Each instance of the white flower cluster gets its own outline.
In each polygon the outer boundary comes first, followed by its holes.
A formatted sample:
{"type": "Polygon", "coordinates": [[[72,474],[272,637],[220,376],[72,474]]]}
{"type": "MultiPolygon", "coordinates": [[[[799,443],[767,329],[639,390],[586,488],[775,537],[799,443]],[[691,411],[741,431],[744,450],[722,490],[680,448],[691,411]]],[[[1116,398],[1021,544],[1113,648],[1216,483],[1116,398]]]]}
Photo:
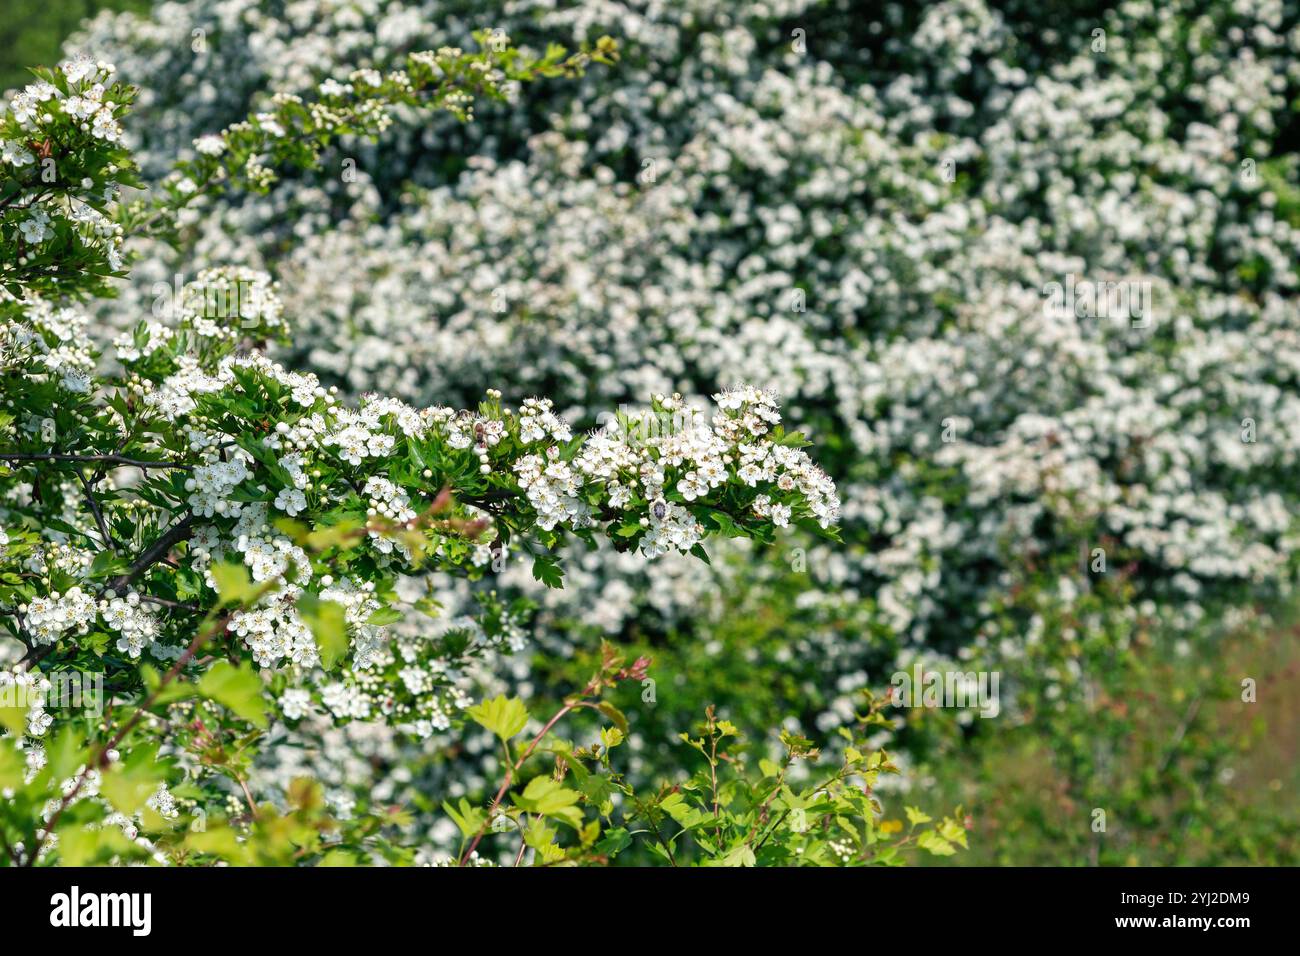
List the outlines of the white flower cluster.
{"type": "Polygon", "coordinates": [[[44,299],[34,297],[23,300],[19,306],[21,319],[3,326],[3,342],[10,361],[30,359],[36,364],[32,374],[42,374],[41,370],[67,391],[83,394],[88,390],[90,373],[94,370],[95,362],[89,330],[90,318],[76,306],[57,306],[44,299]]]}
{"type": "MultiPolygon", "coordinates": [[[[413,521],[418,514],[411,506],[411,500],[408,494],[390,481],[384,478],[372,476],[368,478],[361,492],[368,502],[368,514],[381,516],[389,522],[404,524],[413,521]]],[[[370,529],[369,535],[381,553],[391,553],[395,546],[401,552],[404,547],[380,530],[370,529]]]]}
{"type": "Polygon", "coordinates": [[[571,469],[560,460],[546,464],[533,455],[516,465],[532,502],[549,526],[560,520],[588,520],[590,511],[577,494],[580,475],[606,484],[608,508],[623,509],[637,498],[650,503],[642,523],[648,530],[641,543],[641,552],[653,557],[675,550],[688,551],[701,539],[704,529],[684,504],[664,499],[669,492],[686,504],[705,498],[729,481],[732,471],[743,486],[769,488],[754,500],[753,513],[781,525],[788,524],[793,511],[789,503],[771,505],[771,494],[797,497],[824,529],[838,520],[840,504],[833,481],[799,448],[780,445],[767,436],[782,420],[772,393],[746,385],[713,396],[721,411],[709,423],[700,410],[688,406],[680,395],[656,396],[653,410],[625,416],[595,433],[585,442],[571,469]]]}
{"type": "MultiPolygon", "coordinates": [[[[456,632],[464,637],[475,651],[503,648],[518,650],[523,644],[523,632],[515,618],[506,614],[493,634],[486,633],[480,622],[468,616],[441,620],[430,627],[429,622],[401,621],[394,625],[389,639],[377,645],[364,667],[353,668],[343,680],[322,681],[318,689],[322,706],[333,719],[344,721],[381,719],[389,725],[422,739],[449,729],[453,718],[473,702],[466,690],[463,669],[470,659],[451,660],[439,653],[439,641],[456,632]]],[[[279,701],[287,717],[296,720],[318,715],[305,688],[286,691],[279,701]]]]}
{"type": "Polygon", "coordinates": [[[241,637],[260,666],[272,668],[287,662],[309,669],[320,661],[316,640],[295,609],[295,602],[314,573],[305,551],[272,527],[266,502],[231,502],[218,514],[235,512],[239,517],[226,534],[213,525],[201,526],[190,545],[195,567],[203,571],[209,585],[215,588],[210,569],[212,561],[233,558],[243,561],[253,582],[275,585],[253,608],[236,612],[230,622],[230,630],[241,637]]]}
{"type": "Polygon", "coordinates": [[[99,602],[99,612],[106,626],[120,635],[116,643],[117,649],[137,659],[145,647],[154,643],[159,631],[157,618],[141,605],[140,596],[134,591],[128,591],[122,598],[110,592],[106,599],[99,602]]]}
{"type": "Polygon", "coordinates": [[[529,455],[516,462],[514,469],[520,484],[527,494],[530,505],[536,510],[538,517],[537,526],[544,530],[551,530],[561,523],[583,528],[591,522],[591,508],[580,496],[583,485],[582,478],[568,462],[558,459],[554,445],[546,455],[529,455]]]}
{"type": "MultiPolygon", "coordinates": [[[[797,408],[796,427],[845,437],[843,459],[832,464],[845,500],[846,539],[874,545],[818,553],[809,565],[876,603],[900,638],[922,642],[955,618],[976,635],[1001,576],[985,570],[1057,542],[1024,539],[1083,516],[1143,557],[1145,591],[1174,613],[1251,581],[1282,589],[1297,532],[1283,477],[1300,454],[1295,391],[1276,385],[1292,377],[1298,231],[1280,208],[1288,190],[1285,159],[1268,156],[1267,140],[1289,120],[1283,88],[1300,72],[1300,34],[1281,0],[1253,4],[1134,1],[1105,16],[1065,15],[1040,44],[984,0],[885,5],[877,19],[848,24],[830,3],[732,5],[703,1],[685,6],[575,5],[532,22],[530,5],[495,18],[517,40],[610,29],[648,66],[530,90],[548,103],[486,114],[454,140],[480,150],[457,182],[424,190],[400,187],[433,178],[439,132],[390,131],[380,164],[358,143],[359,180],[284,182],[263,208],[217,204],[201,225],[203,255],[270,265],[291,279],[288,309],[306,320],[302,359],[357,392],[379,388],[416,400],[469,400],[484,379],[508,373],[516,389],[546,391],[573,422],[651,391],[709,394],[719,381],[742,379],[779,388],[797,408]],[[1073,274],[1096,280],[1138,276],[1153,283],[1151,321],[1129,328],[1045,309],[1043,287],[1073,274]],[[340,222],[312,219],[322,190],[350,203],[340,222]],[[862,67],[859,30],[890,38],[871,68],[862,67]],[[944,504],[931,492],[936,475],[969,488],[961,504],[944,504]],[[806,27],[806,51],[770,42],[781,23],[806,27]],[[285,257],[284,226],[311,221],[285,257]],[[1091,49],[1097,26],[1114,40],[1103,57],[1091,49]],[[1258,441],[1240,439],[1244,418],[1258,423],[1258,441]]],[[[318,82],[321,58],[344,64],[359,54],[347,26],[322,5],[268,50],[233,40],[220,61],[253,88],[308,90],[318,82]]],[[[178,53],[166,67],[182,77],[152,109],[145,152],[158,165],[242,104],[203,97],[215,66],[178,53]]],[[[146,77],[158,66],[135,51],[174,48],[215,0],[193,0],[145,18],[101,19],[93,39],[146,77]]],[[[364,18],[378,58],[433,42],[424,24],[447,23],[442,0],[378,8],[364,18]]],[[[601,606],[590,594],[572,594],[573,608],[601,606]]],[[[708,483],[696,470],[682,496],[708,483]]],[[[563,506],[563,480],[544,499],[563,506]]]]}
{"type": "Polygon", "coordinates": [[[25,616],[27,628],[36,642],[42,644],[53,644],[65,635],[85,634],[95,622],[97,615],[97,606],[94,598],[79,586],[72,586],[65,592],[53,592],[46,596],[35,597],[28,603],[19,607],[19,611],[25,616]]]}
{"type": "MultiPolygon", "coordinates": [[[[0,704],[7,707],[17,707],[26,711],[26,735],[33,738],[42,738],[53,723],[54,716],[46,711],[47,696],[53,684],[48,677],[38,672],[0,669],[0,704]]],[[[31,765],[29,760],[29,772],[40,768],[31,765]]],[[[3,788],[0,788],[0,796],[4,796],[3,788]]]]}
{"type": "Polygon", "coordinates": [[[25,626],[36,642],[43,645],[53,644],[66,637],[71,638],[86,634],[101,619],[104,627],[118,634],[116,649],[137,659],[143,650],[154,643],[159,633],[159,622],[154,614],[141,605],[140,595],[131,590],[120,596],[109,590],[99,601],[77,584],[62,592],[52,592],[48,595],[36,597],[18,609],[25,619],[25,626]]]}
{"type": "Polygon", "coordinates": [[[240,483],[251,475],[242,458],[237,457],[229,461],[215,461],[197,466],[190,477],[185,480],[185,489],[191,493],[188,499],[189,505],[196,514],[206,517],[225,513],[232,508],[236,514],[241,506],[239,502],[231,500],[230,496],[240,483]]]}
{"type": "Polygon", "coordinates": [[[271,668],[280,666],[285,661],[305,667],[315,666],[319,659],[316,642],[308,626],[301,620],[287,601],[273,601],[271,606],[237,612],[232,618],[230,630],[242,638],[259,666],[271,668]]]}
{"type": "Polygon", "coordinates": [[[567,423],[553,413],[553,402],[549,399],[529,398],[524,401],[519,414],[520,438],[525,444],[549,439],[558,442],[567,442],[573,437],[567,423]]]}
{"type": "MultiPolygon", "coordinates": [[[[52,143],[74,150],[77,144],[67,142],[69,129],[109,144],[123,140],[123,131],[113,112],[118,105],[107,96],[115,68],[110,62],[97,62],[82,54],[65,61],[59,69],[68,91],[42,79],[13,94],[0,115],[0,121],[21,138],[0,137],[0,165],[13,171],[13,178],[27,180],[28,202],[8,203],[2,217],[14,225],[25,246],[38,247],[54,236],[61,222],[72,224],[86,243],[99,245],[111,269],[122,268],[122,229],[96,207],[115,199],[120,185],[112,180],[98,182],[88,177],[68,179],[57,175],[61,163],[65,170],[75,162],[73,155],[61,155],[52,143]],[[48,189],[45,184],[61,182],[61,189],[48,189]]],[[[19,265],[26,265],[30,254],[26,249],[19,255],[19,265]]]]}
{"type": "MultiPolygon", "coordinates": [[[[104,83],[116,70],[111,63],[93,61],[89,56],[80,53],[60,66],[70,88],[79,90],[78,94],[65,96],[56,85],[43,81],[29,85],[22,91],[14,94],[9,103],[9,110],[22,128],[33,134],[38,133],[42,125],[51,123],[55,114],[61,113],[73,119],[81,129],[100,139],[115,141],[121,138],[122,131],[112,112],[114,103],[104,100],[105,90],[104,83]]],[[[7,160],[16,165],[25,165],[23,161],[7,160]]],[[[28,153],[24,162],[30,162],[32,158],[28,153]]]]}
{"type": "MultiPolygon", "coordinates": [[[[245,337],[264,338],[282,331],[285,327],[282,302],[276,285],[266,273],[259,270],[236,267],[223,267],[201,270],[194,281],[183,287],[172,316],[176,323],[187,325],[203,336],[228,338],[238,340],[245,337]]],[[[156,301],[155,312],[160,310],[156,301]]]]}

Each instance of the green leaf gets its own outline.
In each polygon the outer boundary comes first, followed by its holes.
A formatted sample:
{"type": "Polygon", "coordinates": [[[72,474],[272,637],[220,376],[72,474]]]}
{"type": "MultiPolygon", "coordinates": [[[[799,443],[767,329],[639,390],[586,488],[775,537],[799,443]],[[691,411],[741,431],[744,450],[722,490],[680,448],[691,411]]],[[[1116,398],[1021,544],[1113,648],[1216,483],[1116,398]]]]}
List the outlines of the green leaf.
{"type": "Polygon", "coordinates": [[[480,725],[497,735],[503,741],[507,741],[519,733],[526,726],[529,716],[523,701],[517,698],[506,698],[502,694],[495,698],[483,701],[467,710],[467,714],[480,725]]]}
{"type": "Polygon", "coordinates": [[[67,726],[46,746],[47,768],[53,781],[61,781],[68,778],[89,760],[89,755],[86,751],[84,735],[74,727],[67,726]]]}
{"type": "Polygon", "coordinates": [[[322,665],[328,671],[348,652],[350,644],[347,632],[345,610],[338,602],[320,600],[316,595],[305,593],[299,597],[296,607],[299,615],[311,630],[318,646],[322,665]]]}
{"type": "Polygon", "coordinates": [[[953,820],[947,819],[939,826],[938,831],[939,835],[949,842],[960,844],[964,848],[968,848],[966,830],[953,820]]]}
{"type": "Polygon", "coordinates": [[[87,866],[99,860],[140,851],[140,847],[127,838],[119,827],[112,826],[90,829],[79,823],[70,823],[57,830],[60,861],[63,865],[74,867],[87,866]]]}
{"type": "Polygon", "coordinates": [[[443,809],[453,820],[465,838],[470,839],[479,832],[487,821],[487,815],[485,811],[469,803],[468,799],[461,797],[458,806],[453,806],[448,802],[444,801],[442,805],[443,809]]]}
{"type": "Polygon", "coordinates": [[[930,822],[932,818],[925,814],[915,807],[907,806],[905,812],[910,824],[917,825],[930,822]]]}
{"type": "Polygon", "coordinates": [[[602,701],[597,704],[597,710],[612,721],[625,738],[629,732],[629,725],[626,717],[621,710],[608,701],[602,701]]]}
{"type": "Polygon", "coordinates": [[[180,681],[174,681],[164,686],[160,675],[156,669],[147,664],[141,664],[139,669],[142,680],[146,688],[153,697],[153,706],[163,705],[179,700],[187,699],[196,695],[197,691],[193,684],[180,681]]]}
{"type": "Polygon", "coordinates": [[[717,529],[719,533],[727,537],[749,537],[748,533],[736,523],[728,513],[718,509],[705,508],[700,510],[717,529]]]}
{"type": "Polygon", "coordinates": [[[164,778],[158,763],[150,756],[148,760],[136,759],[111,765],[102,775],[100,791],[115,809],[128,816],[132,816],[142,808],[164,778]]]}
{"type": "Polygon", "coordinates": [[[277,518],[272,522],[273,526],[288,536],[297,544],[303,544],[311,530],[309,526],[286,516],[277,518]]]}
{"type": "Polygon", "coordinates": [[[350,519],[346,519],[334,525],[323,527],[318,527],[305,537],[305,545],[308,550],[315,552],[322,552],[332,547],[344,548],[360,540],[362,536],[358,536],[357,532],[362,526],[361,522],[350,519]]]}
{"type": "Polygon", "coordinates": [[[0,726],[6,729],[15,737],[21,737],[26,731],[28,709],[25,701],[21,703],[14,703],[10,701],[15,697],[14,689],[16,685],[10,685],[5,694],[0,697],[0,726]]]}
{"type": "Polygon", "coordinates": [[[0,789],[18,789],[24,782],[26,767],[24,756],[11,739],[2,739],[0,743],[0,789]]]}
{"type": "Polygon", "coordinates": [[[356,867],[358,864],[357,856],[349,851],[337,848],[334,848],[327,852],[321,860],[318,866],[325,867],[356,867]]]}
{"type": "Polygon", "coordinates": [[[954,855],[956,851],[954,846],[934,831],[924,831],[917,838],[917,845],[933,855],[940,856],[947,856],[954,855]]]}
{"type": "Polygon", "coordinates": [[[534,560],[532,567],[532,573],[534,578],[551,588],[559,589],[563,587],[563,572],[557,559],[550,555],[538,555],[534,560]]]}
{"type": "Polygon", "coordinates": [[[244,564],[228,563],[221,563],[212,565],[211,570],[221,604],[228,605],[247,606],[255,601],[265,589],[260,585],[255,585],[251,580],[244,564]]]}
{"type": "Polygon", "coordinates": [[[403,619],[405,616],[402,612],[392,607],[381,607],[374,612],[367,618],[366,623],[375,626],[383,626],[403,619]]]}
{"type": "Polygon", "coordinates": [[[247,664],[236,667],[223,660],[215,663],[198,681],[198,690],[201,695],[223,705],[242,718],[259,727],[267,727],[266,708],[262,680],[247,664]]]}
{"type": "Polygon", "coordinates": [[[681,792],[673,792],[664,797],[659,806],[677,823],[685,829],[692,829],[705,822],[709,822],[713,819],[696,808],[690,806],[681,792]]]}
{"type": "Polygon", "coordinates": [[[720,859],[710,865],[733,867],[752,867],[756,865],[756,859],[753,850],[745,843],[741,843],[730,850],[720,859]]]}
{"type": "Polygon", "coordinates": [[[88,573],[91,578],[100,578],[125,571],[129,567],[128,563],[113,552],[108,550],[102,550],[95,556],[88,573]]]}
{"type": "Polygon", "coordinates": [[[615,856],[633,842],[626,828],[618,827],[607,830],[603,838],[595,844],[594,849],[599,853],[611,858],[615,856]]]}
{"type": "Polygon", "coordinates": [[[249,850],[240,843],[236,834],[227,826],[215,826],[201,831],[188,833],[185,838],[186,848],[194,852],[213,855],[237,865],[247,865],[251,862],[249,850]]]}
{"type": "Polygon", "coordinates": [[[535,850],[542,863],[556,862],[563,858],[563,852],[554,842],[556,834],[555,829],[547,825],[541,817],[536,817],[529,825],[524,835],[525,844],[535,850]]]}
{"type": "Polygon", "coordinates": [[[582,812],[576,805],[580,798],[580,794],[547,776],[540,776],[532,779],[526,787],[523,793],[511,796],[515,804],[525,811],[557,819],[576,829],[582,824],[582,812]]]}
{"type": "Polygon", "coordinates": [[[590,773],[580,782],[579,789],[587,798],[589,803],[598,807],[603,807],[610,799],[614,791],[614,787],[609,777],[601,774],[590,773]]]}

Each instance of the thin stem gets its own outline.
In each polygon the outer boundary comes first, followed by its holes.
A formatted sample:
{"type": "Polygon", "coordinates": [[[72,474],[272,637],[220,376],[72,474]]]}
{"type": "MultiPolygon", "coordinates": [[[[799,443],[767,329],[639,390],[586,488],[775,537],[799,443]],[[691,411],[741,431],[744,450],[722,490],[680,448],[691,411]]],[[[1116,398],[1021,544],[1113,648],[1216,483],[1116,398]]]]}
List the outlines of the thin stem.
{"type": "Polygon", "coordinates": [[[65,811],[83,787],[92,769],[107,766],[109,752],[115,749],[155,702],[165,687],[176,678],[193,657],[204,641],[225,629],[229,620],[229,615],[224,615],[209,628],[199,631],[186,649],[160,681],[158,685],[113,736],[86,765],[78,775],[71,789],[63,797],[35,844],[25,866],[34,866],[42,848],[65,811]]]}
{"type": "Polygon", "coordinates": [[[526,850],[526,829],[521,826],[521,838],[518,852],[514,862],[516,868],[520,866],[526,850]]]}
{"type": "MultiPolygon", "coordinates": [[[[782,787],[791,761],[787,759],[778,776],[776,785],[760,807],[755,828],[746,839],[745,843],[750,844],[761,828],[761,821],[765,820],[769,806],[782,787]]],[[[755,849],[760,848],[772,831],[769,832],[755,849]]],[[[783,813],[781,820],[786,817],[783,813]]]]}
{"type": "Polygon", "coordinates": [[[784,820],[789,816],[791,810],[787,809],[773,824],[757,845],[753,848],[753,852],[756,854],[776,831],[784,820]]]}
{"type": "Polygon", "coordinates": [[[92,485],[81,470],[77,468],[76,473],[83,488],[87,504],[94,517],[98,529],[105,545],[114,553],[118,553],[118,547],[109,530],[103,514],[94,496],[92,485]]]}
{"type": "Polygon", "coordinates": [[[52,653],[57,649],[57,642],[37,647],[32,647],[18,662],[17,666],[25,670],[29,670],[36,664],[52,653]]]}
{"type": "Polygon", "coordinates": [[[1157,774],[1163,773],[1172,761],[1181,742],[1198,713],[1202,702],[1202,697],[1198,696],[1192,702],[1185,713],[1183,720],[1177,728],[1173,739],[1168,749],[1162,758],[1157,768],[1157,774]]]}
{"type": "Polygon", "coordinates": [[[462,856],[458,865],[464,867],[479,844],[491,821],[494,813],[508,789],[513,778],[514,766],[508,766],[505,777],[489,808],[486,821],[480,828],[473,840],[462,856]]]}
{"type": "Polygon", "coordinates": [[[462,856],[458,865],[464,867],[486,833],[492,818],[508,790],[515,773],[523,764],[554,725],[576,706],[579,701],[573,701],[567,703],[551,718],[514,763],[508,764],[505,778],[489,806],[487,818],[462,856]]]}
{"type": "Polygon", "coordinates": [[[235,775],[235,779],[239,785],[242,791],[249,808],[251,818],[256,820],[257,814],[257,809],[255,800],[246,782],[242,776],[235,775]]]}
{"type": "Polygon", "coordinates": [[[709,758],[713,799],[713,813],[715,820],[715,839],[721,847],[720,804],[719,798],[716,755],[717,737],[713,736],[711,743],[711,750],[709,758]]]}

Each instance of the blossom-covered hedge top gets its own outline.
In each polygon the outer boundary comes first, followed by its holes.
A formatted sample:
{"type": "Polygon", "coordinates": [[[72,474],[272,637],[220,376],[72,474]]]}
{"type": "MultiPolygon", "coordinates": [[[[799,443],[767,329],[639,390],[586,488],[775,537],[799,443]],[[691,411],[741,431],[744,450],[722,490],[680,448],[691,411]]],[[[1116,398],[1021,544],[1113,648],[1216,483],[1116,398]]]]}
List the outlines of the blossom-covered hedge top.
{"type": "MultiPolygon", "coordinates": [[[[422,407],[371,394],[351,408],[309,373],[289,371],[249,346],[283,330],[282,307],[268,278],[240,270],[212,270],[184,292],[175,324],[145,323],[118,339],[112,356],[121,374],[92,384],[94,360],[81,314],[32,303],[6,330],[7,378],[24,381],[23,393],[9,392],[0,460],[11,468],[5,561],[13,571],[3,595],[33,653],[85,650],[175,661],[189,643],[194,615],[218,602],[230,564],[243,569],[256,600],[232,614],[228,627],[262,668],[285,668],[279,692],[295,719],[309,708],[305,687],[337,718],[385,716],[418,727],[447,726],[449,701],[465,703],[447,674],[456,657],[449,640],[390,642],[385,626],[405,615],[394,589],[400,576],[458,570],[476,578],[504,568],[513,554],[530,555],[535,576],[557,587],[563,571],[551,552],[569,536],[593,544],[598,533],[651,557],[670,552],[704,554],[700,543],[710,532],[770,539],[774,529],[794,523],[832,530],[840,506],[832,481],[807,457],[800,435],[784,432],[773,396],[750,386],[719,393],[713,419],[672,395],[585,437],[574,435],[547,399],[529,398],[515,411],[493,390],[475,410],[422,407]],[[342,609],[342,626],[321,643],[330,604],[342,609]],[[211,312],[215,303],[238,305],[238,311],[211,312]],[[331,668],[345,660],[342,679],[331,668]]],[[[492,634],[475,632],[480,643],[497,641],[510,629],[507,615],[492,634]]]]}

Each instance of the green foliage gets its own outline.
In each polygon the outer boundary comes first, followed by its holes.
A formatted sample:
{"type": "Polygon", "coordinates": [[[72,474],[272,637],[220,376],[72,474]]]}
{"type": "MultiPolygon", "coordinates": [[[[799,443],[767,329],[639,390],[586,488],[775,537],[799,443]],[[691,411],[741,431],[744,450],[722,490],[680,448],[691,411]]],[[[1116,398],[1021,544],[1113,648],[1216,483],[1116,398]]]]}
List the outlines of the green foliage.
{"type": "Polygon", "coordinates": [[[522,701],[513,698],[508,699],[500,695],[490,700],[486,700],[468,709],[466,714],[477,723],[493,733],[503,742],[510,740],[523,730],[528,720],[529,715],[522,701]]]}
{"type": "Polygon", "coordinates": [[[782,761],[761,758],[751,768],[736,726],[708,708],[698,736],[681,734],[682,744],[695,751],[703,765],[684,779],[661,781],[646,791],[633,785],[620,769],[616,754],[626,739],[626,718],[601,698],[621,683],[642,678],[650,662],[641,658],[631,668],[606,644],[598,670],[579,694],[571,695],[545,727],[515,756],[507,744],[526,724],[524,702],[501,697],[480,706],[472,715],[503,741],[506,778],[485,812],[462,798],[459,806],[442,805],[462,834],[460,863],[478,862],[481,842],[514,844],[516,866],[528,861],[545,866],[655,861],[674,866],[828,866],[901,864],[918,851],[935,856],[951,856],[967,846],[966,822],[959,811],[938,821],[916,808],[907,807],[908,827],[887,818],[875,791],[881,776],[899,772],[884,750],[869,748],[865,736],[889,723],[882,713],[885,702],[868,697],[853,732],[841,729],[843,758],[835,765],[821,759],[821,750],[801,736],[781,733],[782,761]],[[595,740],[585,745],[559,734],[559,721],[578,710],[603,717],[595,740]]]}
{"type": "Polygon", "coordinates": [[[197,683],[198,694],[221,704],[243,719],[258,727],[265,727],[267,723],[266,707],[263,697],[262,682],[256,673],[246,665],[235,666],[226,661],[217,661],[204,673],[197,683]]]}

